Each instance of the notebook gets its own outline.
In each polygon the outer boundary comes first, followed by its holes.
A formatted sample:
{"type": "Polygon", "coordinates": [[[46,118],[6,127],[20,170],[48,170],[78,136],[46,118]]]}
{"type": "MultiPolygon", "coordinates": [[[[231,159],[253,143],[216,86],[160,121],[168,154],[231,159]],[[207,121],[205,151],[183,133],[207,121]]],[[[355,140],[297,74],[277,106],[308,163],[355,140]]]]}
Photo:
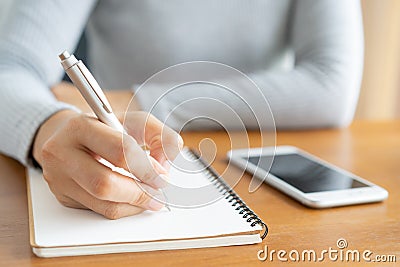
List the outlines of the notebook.
{"type": "Polygon", "coordinates": [[[260,243],[267,233],[267,226],[240,198],[214,170],[194,152],[185,147],[173,163],[170,173],[170,184],[164,191],[166,198],[170,204],[169,209],[165,208],[157,212],[146,211],[141,214],[115,220],[109,220],[100,215],[88,210],[73,209],[62,206],[52,194],[40,171],[36,169],[27,169],[28,187],[30,234],[30,241],[34,254],[40,257],[51,257],[131,252],[227,246],[260,243]]]}

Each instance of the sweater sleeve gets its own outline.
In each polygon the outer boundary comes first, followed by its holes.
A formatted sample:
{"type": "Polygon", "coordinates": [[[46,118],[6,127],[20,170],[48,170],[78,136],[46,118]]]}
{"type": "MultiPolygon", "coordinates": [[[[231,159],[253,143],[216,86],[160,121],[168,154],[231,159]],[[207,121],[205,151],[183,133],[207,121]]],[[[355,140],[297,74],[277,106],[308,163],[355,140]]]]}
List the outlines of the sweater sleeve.
{"type": "MultiPolygon", "coordinates": [[[[262,94],[269,102],[277,129],[288,128],[340,127],[346,126],[352,121],[357,103],[362,74],[363,58],[363,36],[361,10],[359,1],[337,0],[302,0],[293,2],[288,33],[288,47],[294,54],[294,67],[288,70],[264,70],[246,74],[256,83],[262,94]]],[[[141,90],[137,93],[138,101],[144,110],[151,110],[156,117],[169,123],[174,129],[180,129],[187,122],[197,116],[207,116],[216,117],[227,128],[238,128],[238,122],[243,123],[248,128],[257,128],[258,124],[247,115],[248,111],[233,94],[223,90],[219,90],[203,84],[194,86],[175,94],[168,94],[161,98],[165,89],[160,86],[146,86],[148,90],[141,90]],[[195,105],[181,105],[189,99],[200,98],[206,96],[219,99],[217,101],[195,105]],[[221,103],[230,105],[241,119],[235,122],[229,114],[221,111],[221,103]],[[156,102],[158,108],[153,108],[156,102]]],[[[257,94],[248,93],[245,87],[235,92],[254,103],[262,103],[256,99],[257,94]]],[[[250,107],[257,114],[265,114],[269,109],[263,104],[256,104],[250,107]]],[[[200,123],[195,129],[207,129],[212,124],[200,123]]],[[[270,128],[271,125],[261,125],[261,128],[270,128]]]]}
{"type": "Polygon", "coordinates": [[[65,49],[73,50],[84,28],[89,15],[95,4],[94,0],[81,1],[77,0],[71,1],[56,0],[52,1],[40,0],[35,1],[25,0],[15,0],[1,32],[0,41],[0,152],[15,158],[25,165],[28,163],[28,155],[34,137],[41,124],[49,117],[56,112],[63,109],[75,109],[75,107],[56,101],[49,88],[61,80],[62,74],[62,69],[59,64],[57,55],[65,49]]]}

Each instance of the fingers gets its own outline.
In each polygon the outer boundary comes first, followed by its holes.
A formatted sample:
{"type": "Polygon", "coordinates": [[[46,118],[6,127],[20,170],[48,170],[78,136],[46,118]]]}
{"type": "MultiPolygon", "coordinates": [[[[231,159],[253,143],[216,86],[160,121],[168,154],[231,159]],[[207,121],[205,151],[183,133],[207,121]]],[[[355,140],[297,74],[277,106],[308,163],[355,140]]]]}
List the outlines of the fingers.
{"type": "Polygon", "coordinates": [[[132,113],[127,113],[125,120],[125,125],[128,132],[133,137],[141,144],[146,144],[150,149],[150,155],[164,166],[167,160],[173,161],[183,147],[183,140],[179,134],[148,113],[142,112],[136,112],[132,113]]]}
{"type": "Polygon", "coordinates": [[[100,214],[109,219],[117,219],[138,214],[144,211],[142,208],[123,203],[119,203],[107,201],[100,200],[96,199],[91,196],[87,195],[83,195],[84,196],[81,200],[83,204],[87,205],[88,208],[94,211],[99,214],[100,214]]]}
{"type": "Polygon", "coordinates": [[[87,192],[74,182],[70,180],[70,182],[65,186],[69,187],[68,194],[70,196],[62,196],[56,198],[65,206],[75,208],[79,208],[90,209],[103,216],[109,219],[116,219],[124,217],[138,214],[144,211],[144,209],[140,207],[131,205],[125,203],[121,203],[98,199],[87,192]]]}
{"type": "Polygon", "coordinates": [[[74,137],[76,145],[84,146],[87,149],[110,162],[114,165],[128,170],[139,179],[143,182],[155,188],[160,188],[166,186],[166,177],[164,177],[157,172],[146,153],[139,145],[133,137],[119,132],[102,123],[100,123],[94,118],[87,117],[85,121],[81,119],[71,123],[79,124],[78,126],[69,128],[77,129],[70,134],[74,137]]]}
{"type": "MultiPolygon", "coordinates": [[[[96,161],[88,154],[85,151],[70,151],[69,153],[73,153],[73,159],[69,164],[73,165],[80,164],[85,167],[71,174],[74,181],[89,194],[96,199],[114,202],[119,202],[151,210],[160,210],[164,205],[164,199],[162,193],[144,184],[139,183],[133,179],[112,171],[111,169],[96,161]]],[[[86,206],[87,206],[77,195],[73,198],[86,206]]],[[[71,155],[66,155],[72,159],[71,155]]]]}
{"type": "Polygon", "coordinates": [[[129,216],[138,214],[144,211],[144,209],[140,207],[127,204],[98,199],[80,188],[79,186],[75,186],[74,190],[70,190],[70,196],[78,201],[84,206],[109,219],[116,219],[129,216]]]}
{"type": "Polygon", "coordinates": [[[160,164],[157,160],[150,156],[149,159],[153,167],[158,173],[163,174],[163,176],[168,176],[168,170],[160,164]]]}
{"type": "Polygon", "coordinates": [[[148,156],[140,147],[132,136],[122,134],[101,123],[97,119],[82,115],[75,114],[67,119],[57,119],[57,127],[53,127],[52,133],[41,146],[40,155],[42,162],[43,174],[50,188],[60,203],[66,206],[76,208],[88,208],[108,218],[114,219],[139,213],[145,209],[158,210],[162,208],[165,201],[161,192],[154,189],[167,182],[161,176],[168,172],[153,158],[148,156]],[[130,170],[133,175],[146,183],[139,182],[112,170],[98,161],[104,159],[116,166],[130,170]]]}
{"type": "Polygon", "coordinates": [[[80,203],[69,197],[63,195],[61,196],[56,196],[57,200],[63,205],[67,207],[79,209],[88,209],[88,208],[80,203]]]}

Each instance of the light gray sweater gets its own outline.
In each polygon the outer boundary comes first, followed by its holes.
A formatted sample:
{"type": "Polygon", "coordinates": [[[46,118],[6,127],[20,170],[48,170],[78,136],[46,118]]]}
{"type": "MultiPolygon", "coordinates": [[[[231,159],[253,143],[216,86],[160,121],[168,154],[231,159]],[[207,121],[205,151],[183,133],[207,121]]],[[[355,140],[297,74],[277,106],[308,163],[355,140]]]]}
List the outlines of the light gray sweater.
{"type": "MultiPolygon", "coordinates": [[[[102,88],[130,88],[134,84],[140,84],[156,72],[174,64],[196,60],[207,60],[227,64],[247,74],[259,87],[269,102],[278,128],[313,127],[335,127],[348,125],[352,119],[358,98],[363,62],[363,40],[360,4],[358,0],[256,0],[250,1],[228,0],[208,0],[194,1],[174,0],[164,1],[148,0],[144,1],[44,0],[15,0],[0,36],[0,151],[27,165],[27,156],[36,131],[47,118],[59,110],[73,107],[56,101],[48,88],[61,81],[63,73],[57,55],[65,49],[73,51],[82,32],[86,29],[89,51],[89,65],[102,88]],[[292,55],[293,61],[288,67],[287,55],[292,55]]],[[[218,113],[218,105],[194,105],[179,110],[170,124],[177,129],[185,121],[198,114],[209,114],[218,113]]],[[[194,96],[194,90],[188,90],[183,93],[169,96],[159,103],[163,107],[153,113],[162,120],[168,115],[165,111],[194,96]]],[[[149,110],[163,86],[154,87],[139,94],[139,102],[144,110],[149,110]]],[[[219,94],[219,98],[233,106],[235,101],[229,95],[219,94]]],[[[261,113],[267,110],[265,106],[254,106],[254,111],[261,113]]],[[[213,97],[213,90],[205,88],[202,92],[213,97]]],[[[253,122],[243,119],[245,126],[255,127],[253,122]]],[[[227,128],[236,128],[226,117],[227,128]]],[[[238,114],[245,113],[239,108],[235,108],[238,114]]]]}

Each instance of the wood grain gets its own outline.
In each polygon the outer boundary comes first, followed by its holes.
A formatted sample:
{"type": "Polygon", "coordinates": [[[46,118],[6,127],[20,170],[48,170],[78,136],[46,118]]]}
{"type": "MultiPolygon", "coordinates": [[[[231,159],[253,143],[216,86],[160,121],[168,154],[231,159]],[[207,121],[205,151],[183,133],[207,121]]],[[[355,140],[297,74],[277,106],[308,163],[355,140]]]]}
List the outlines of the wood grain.
{"type": "MultiPolygon", "coordinates": [[[[224,132],[187,132],[182,135],[187,146],[198,149],[201,140],[212,140],[215,144],[215,150],[211,142],[202,142],[200,147],[205,157],[210,159],[216,150],[216,157],[212,165],[232,184],[236,183],[233,178],[241,178],[235,187],[236,191],[253,210],[269,225],[270,233],[262,244],[243,246],[135,253],[44,259],[33,256],[29,243],[27,198],[24,167],[6,156],[0,156],[0,266],[171,266],[251,266],[255,265],[282,266],[284,263],[277,260],[261,262],[257,259],[257,252],[267,244],[270,250],[295,250],[313,249],[317,252],[330,247],[336,248],[336,241],[340,238],[345,238],[349,245],[348,249],[370,250],[377,254],[394,254],[400,262],[400,121],[376,122],[355,122],[349,129],[333,130],[296,131],[281,132],[277,133],[277,145],[294,145],[303,149],[384,187],[389,191],[389,199],[382,203],[319,210],[309,209],[265,184],[252,194],[247,191],[251,177],[232,166],[228,166],[225,155],[231,147],[254,147],[274,144],[274,135],[255,132],[244,133],[236,132],[229,135],[224,132]]],[[[333,262],[326,258],[323,263],[327,265],[338,266],[341,262],[333,262]]],[[[367,264],[361,261],[360,265],[367,264]]]]}

